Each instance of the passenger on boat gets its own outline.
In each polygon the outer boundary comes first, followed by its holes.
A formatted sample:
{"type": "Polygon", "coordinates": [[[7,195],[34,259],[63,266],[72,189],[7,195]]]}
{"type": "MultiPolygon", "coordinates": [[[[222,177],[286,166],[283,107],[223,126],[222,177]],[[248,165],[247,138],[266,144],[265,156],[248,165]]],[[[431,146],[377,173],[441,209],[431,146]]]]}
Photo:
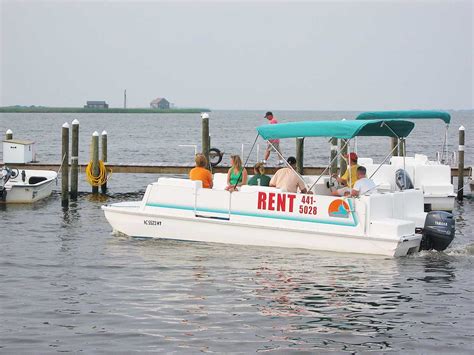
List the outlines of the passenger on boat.
{"type": "Polygon", "coordinates": [[[213,179],[212,175],[210,171],[206,169],[207,164],[208,165],[206,157],[200,153],[195,155],[195,163],[196,167],[191,170],[189,174],[190,180],[202,181],[203,188],[213,188],[213,179]]]}
{"type": "MultiPolygon", "coordinates": [[[[273,140],[268,140],[267,147],[265,151],[264,156],[263,164],[266,164],[270,156],[270,153],[273,151],[278,154],[278,165],[283,165],[285,161],[281,160],[282,155],[280,147],[280,140],[278,139],[271,139],[273,140]]],[[[272,112],[268,111],[267,113],[266,111],[265,117],[269,122],[269,124],[278,124],[278,122],[274,117],[272,112]]]]}
{"type": "Polygon", "coordinates": [[[310,191],[308,191],[304,182],[299,175],[295,172],[296,166],[296,159],[291,156],[287,160],[288,164],[292,167],[287,167],[279,169],[272,178],[270,182],[269,186],[278,188],[285,192],[298,193],[298,187],[301,193],[313,193],[310,191]]]}
{"type": "Polygon", "coordinates": [[[341,177],[338,177],[337,174],[333,174],[333,178],[335,178],[339,184],[343,186],[343,187],[331,192],[334,196],[343,196],[351,193],[351,190],[354,186],[357,180],[357,168],[360,166],[357,164],[358,158],[357,154],[354,151],[349,154],[344,156],[348,164],[346,171],[341,177]]]}
{"type": "Polygon", "coordinates": [[[239,155],[231,155],[231,167],[228,171],[227,178],[227,185],[226,190],[231,192],[237,190],[239,186],[247,184],[247,177],[248,177],[246,169],[242,165],[242,161],[239,155]]]}
{"type": "Polygon", "coordinates": [[[248,181],[248,185],[265,186],[269,186],[270,181],[271,179],[269,176],[265,175],[265,168],[263,163],[260,162],[255,164],[254,169],[254,176],[248,181]]]}
{"type": "Polygon", "coordinates": [[[355,183],[351,193],[351,196],[356,196],[367,195],[372,193],[376,191],[376,186],[374,182],[370,179],[366,177],[366,168],[360,165],[357,169],[357,179],[356,183],[355,183]]]}

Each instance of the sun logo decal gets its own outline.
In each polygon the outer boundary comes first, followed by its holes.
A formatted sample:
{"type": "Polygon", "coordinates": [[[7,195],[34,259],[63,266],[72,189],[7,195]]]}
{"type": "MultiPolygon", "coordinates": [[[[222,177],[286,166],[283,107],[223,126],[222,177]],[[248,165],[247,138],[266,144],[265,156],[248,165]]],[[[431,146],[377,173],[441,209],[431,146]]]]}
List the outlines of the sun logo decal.
{"type": "Polygon", "coordinates": [[[338,199],[331,202],[328,208],[328,215],[332,217],[347,218],[349,217],[350,209],[349,205],[344,201],[342,199],[338,199]]]}

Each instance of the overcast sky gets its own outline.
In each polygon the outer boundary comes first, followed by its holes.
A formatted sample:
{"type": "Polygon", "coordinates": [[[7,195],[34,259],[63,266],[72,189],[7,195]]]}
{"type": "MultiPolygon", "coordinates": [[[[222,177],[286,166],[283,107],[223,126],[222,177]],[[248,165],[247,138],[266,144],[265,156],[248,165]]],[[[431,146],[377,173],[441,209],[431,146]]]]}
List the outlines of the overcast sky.
{"type": "Polygon", "coordinates": [[[127,89],[129,107],[147,107],[154,97],[165,97],[178,106],[207,107],[214,109],[257,109],[350,110],[426,108],[473,108],[474,56],[473,33],[473,1],[371,1],[241,2],[80,1],[25,1],[1,0],[1,89],[0,105],[83,106],[86,100],[105,100],[112,106],[122,106],[123,90],[127,89]]]}

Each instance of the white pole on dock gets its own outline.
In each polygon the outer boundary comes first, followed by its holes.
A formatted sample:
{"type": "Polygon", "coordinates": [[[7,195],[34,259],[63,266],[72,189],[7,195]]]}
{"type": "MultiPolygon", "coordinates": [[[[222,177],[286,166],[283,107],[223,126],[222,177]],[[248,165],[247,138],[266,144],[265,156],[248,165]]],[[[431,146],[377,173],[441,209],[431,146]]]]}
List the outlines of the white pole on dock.
{"type": "MultiPolygon", "coordinates": [[[[102,160],[104,163],[107,162],[107,140],[108,136],[106,131],[104,130],[101,134],[101,154],[102,160]]],[[[107,184],[105,181],[105,183],[101,185],[101,191],[104,195],[107,191],[107,184]]]]}
{"type": "MultiPolygon", "coordinates": [[[[92,173],[94,177],[98,177],[100,172],[99,167],[99,133],[95,130],[92,135],[92,166],[92,173]]],[[[92,193],[97,195],[98,191],[98,186],[92,186],[92,193]]]]}
{"type": "Polygon", "coordinates": [[[6,132],[5,136],[6,140],[12,140],[13,138],[13,133],[11,129],[8,129],[6,132]]]}
{"type": "Polygon", "coordinates": [[[79,143],[79,121],[75,118],[72,123],[72,136],[71,159],[71,187],[70,196],[72,200],[76,200],[78,193],[78,165],[79,143]]]}
{"type": "Polygon", "coordinates": [[[69,202],[69,125],[67,122],[62,125],[62,152],[61,159],[62,157],[61,168],[61,194],[62,206],[64,207],[68,206],[69,202]]]}
{"type": "Polygon", "coordinates": [[[462,201],[463,199],[464,175],[464,154],[465,134],[465,130],[464,126],[461,125],[459,129],[459,137],[458,160],[458,188],[457,197],[458,201],[462,201]]]}

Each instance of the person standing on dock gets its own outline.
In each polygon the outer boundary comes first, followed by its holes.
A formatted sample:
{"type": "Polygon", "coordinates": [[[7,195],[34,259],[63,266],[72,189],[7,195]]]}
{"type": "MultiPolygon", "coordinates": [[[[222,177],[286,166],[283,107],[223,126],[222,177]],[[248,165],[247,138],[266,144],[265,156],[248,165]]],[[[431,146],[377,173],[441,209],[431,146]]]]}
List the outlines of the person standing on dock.
{"type": "MultiPolygon", "coordinates": [[[[280,158],[283,156],[281,152],[280,145],[280,140],[278,139],[274,139],[268,141],[267,147],[265,151],[263,162],[265,164],[266,164],[270,156],[271,151],[275,151],[276,154],[278,154],[278,165],[283,165],[284,161],[280,158]]],[[[269,122],[269,124],[278,124],[278,122],[274,117],[272,112],[268,111],[267,113],[266,111],[265,117],[269,122]]]]}

